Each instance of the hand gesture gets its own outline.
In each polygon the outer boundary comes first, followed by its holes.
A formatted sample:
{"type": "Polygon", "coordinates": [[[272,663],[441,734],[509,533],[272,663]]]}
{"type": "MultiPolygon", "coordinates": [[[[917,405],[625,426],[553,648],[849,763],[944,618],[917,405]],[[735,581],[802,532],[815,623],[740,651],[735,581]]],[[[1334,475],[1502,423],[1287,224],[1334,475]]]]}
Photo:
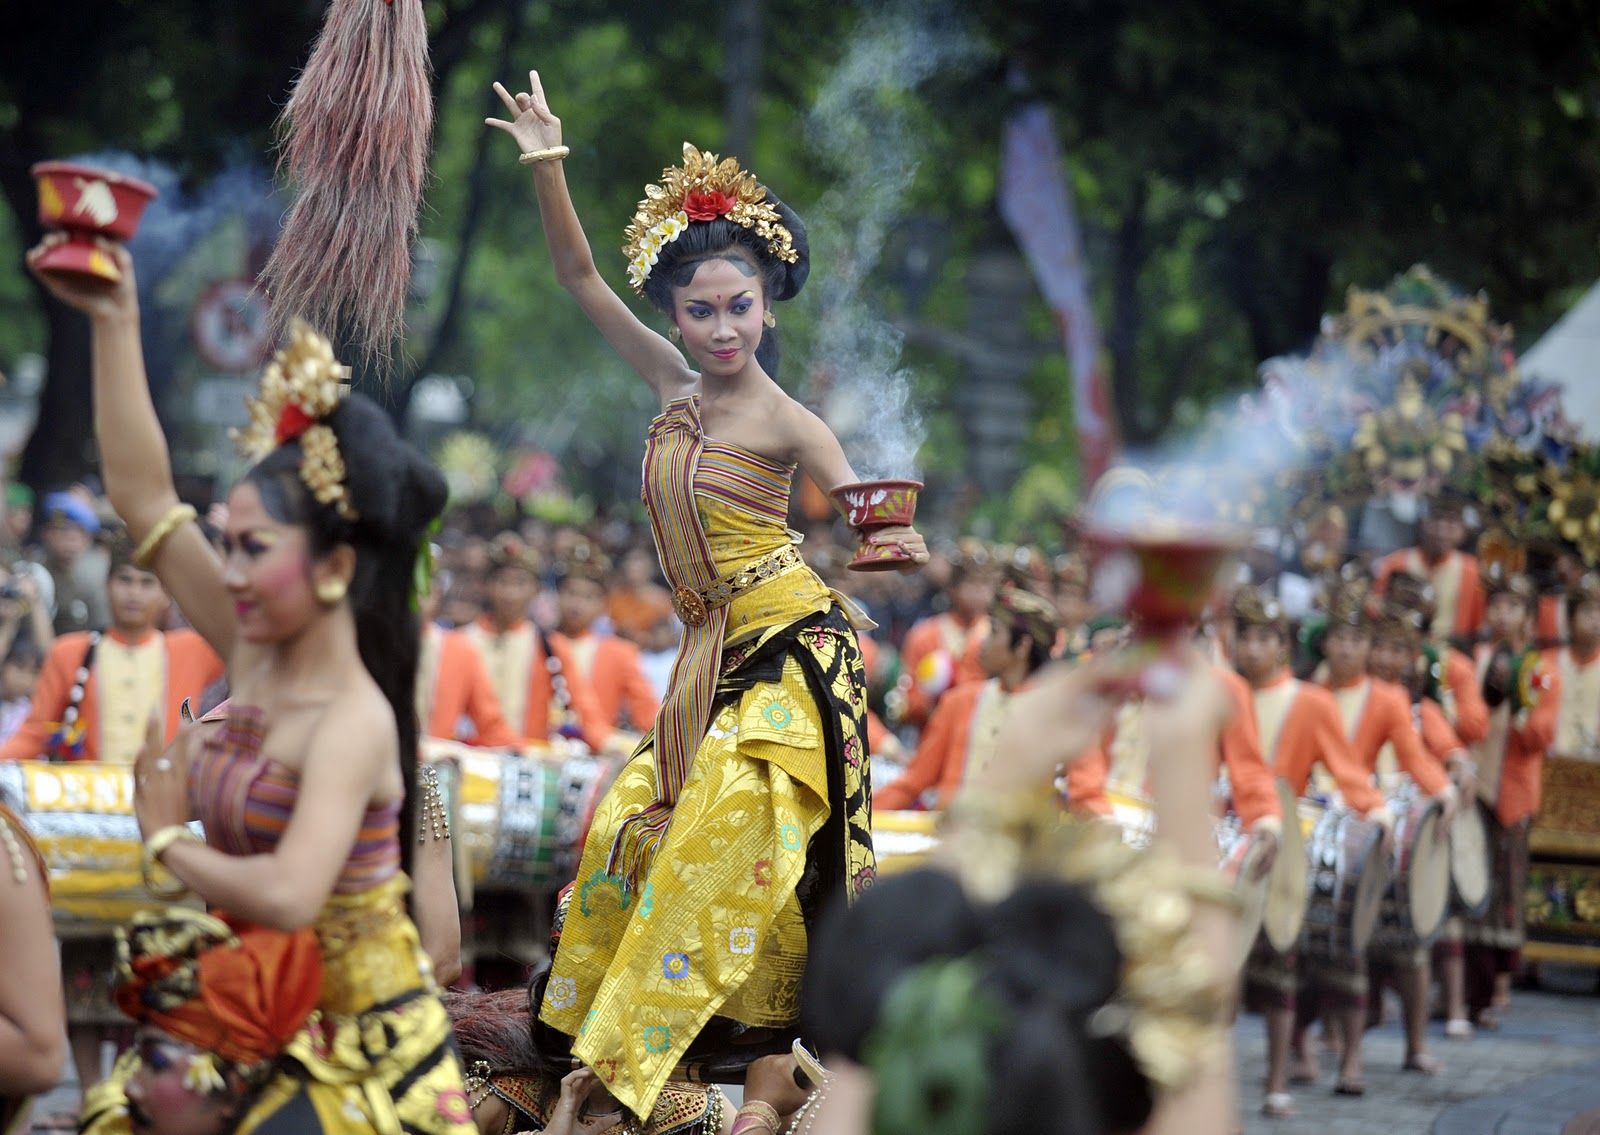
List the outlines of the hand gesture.
{"type": "Polygon", "coordinates": [[[925,540],[913,527],[900,525],[876,530],[868,538],[866,543],[873,546],[896,545],[909,557],[909,562],[900,568],[901,571],[912,571],[927,563],[930,557],[925,540]]]}
{"type": "Polygon", "coordinates": [[[153,714],[147,725],[146,738],[134,764],[134,808],[142,836],[147,839],[163,828],[189,822],[191,811],[188,795],[187,772],[190,761],[190,744],[194,736],[194,725],[182,727],[170,746],[163,745],[165,731],[161,717],[153,714]]]}
{"type": "Polygon", "coordinates": [[[517,142],[520,152],[527,153],[562,145],[561,122],[550,112],[537,72],[529,71],[529,92],[520,92],[513,97],[498,81],[492,87],[511,116],[510,121],[490,117],[485,119],[485,124],[505,131],[517,142]]]}
{"type": "Polygon", "coordinates": [[[548,1135],[574,1135],[579,1130],[580,1112],[598,1081],[594,1072],[585,1067],[572,1071],[561,1080],[559,1098],[548,1118],[544,1131],[548,1135]]]}
{"type": "Polygon", "coordinates": [[[73,273],[60,273],[41,270],[38,263],[50,249],[66,241],[66,234],[50,232],[26,256],[28,267],[49,293],[61,302],[96,320],[128,315],[136,316],[138,310],[137,291],[132,259],[123,245],[103,237],[94,238],[99,249],[110,257],[120,272],[121,280],[115,283],[73,273]]]}

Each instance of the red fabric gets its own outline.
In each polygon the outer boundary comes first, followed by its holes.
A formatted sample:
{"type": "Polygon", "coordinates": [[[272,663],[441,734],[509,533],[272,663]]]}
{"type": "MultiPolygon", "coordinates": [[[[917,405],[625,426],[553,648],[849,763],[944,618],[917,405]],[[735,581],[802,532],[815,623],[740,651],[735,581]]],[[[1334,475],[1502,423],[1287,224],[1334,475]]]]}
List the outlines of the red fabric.
{"type": "MultiPolygon", "coordinates": [[[[1519,724],[1514,719],[1508,732],[1496,808],[1497,817],[1503,826],[1510,827],[1537,814],[1541,799],[1543,767],[1547,751],[1554,740],[1562,692],[1560,672],[1541,658],[1535,674],[1544,683],[1537,702],[1519,724]]],[[[1492,643],[1479,646],[1479,652],[1493,650],[1492,643]]]]}
{"type": "Polygon", "coordinates": [[[1223,682],[1233,712],[1219,739],[1219,763],[1227,767],[1234,808],[1246,831],[1251,830],[1260,819],[1282,817],[1272,771],[1265,761],[1255,719],[1249,684],[1235,672],[1218,666],[1216,672],[1223,682]]]}
{"type": "Polygon", "coordinates": [[[280,413],[275,430],[275,441],[280,446],[303,435],[316,421],[294,403],[287,403],[280,413]]]}
{"type": "Polygon", "coordinates": [[[873,805],[876,810],[899,810],[913,807],[927,789],[938,787],[937,809],[946,807],[958,791],[964,778],[969,736],[977,702],[988,680],[982,679],[960,684],[947,693],[939,702],[921,736],[915,755],[899,779],[874,791],[873,805]]]}
{"type": "Polygon", "coordinates": [[[1447,650],[1444,660],[1444,684],[1452,694],[1455,712],[1453,727],[1464,744],[1473,745],[1487,737],[1489,728],[1488,706],[1484,701],[1473,661],[1459,650],[1447,650]]]}
{"type": "Polygon", "coordinates": [[[175,1037],[238,1064],[252,1064],[275,1057],[305,1023],[320,998],[322,987],[322,960],[315,931],[308,927],[289,933],[255,926],[218,913],[238,937],[235,945],[212,945],[197,956],[141,954],[129,959],[134,978],[118,985],[115,996],[119,1008],[136,1020],[149,1022],[175,1037]],[[198,997],[165,1010],[146,1003],[148,986],[189,964],[198,970],[198,997]]]}

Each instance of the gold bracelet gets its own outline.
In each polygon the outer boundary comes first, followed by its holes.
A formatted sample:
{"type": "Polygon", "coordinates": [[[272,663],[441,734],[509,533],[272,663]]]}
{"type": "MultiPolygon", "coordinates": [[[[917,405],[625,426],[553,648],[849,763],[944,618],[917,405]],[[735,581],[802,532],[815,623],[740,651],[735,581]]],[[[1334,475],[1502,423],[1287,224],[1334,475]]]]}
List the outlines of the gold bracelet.
{"type": "Polygon", "coordinates": [[[733,1129],[736,1135],[741,1135],[755,1128],[763,1128],[772,1135],[776,1135],[781,1127],[781,1121],[775,1108],[764,1101],[752,1100],[745,1102],[736,1114],[733,1129]],[[740,1119],[747,1119],[753,1122],[743,1127],[740,1126],[740,1119]]]}
{"type": "Polygon", "coordinates": [[[528,165],[549,161],[563,159],[570,155],[570,147],[562,144],[537,150],[523,153],[518,157],[519,164],[528,165]]]}
{"type": "Polygon", "coordinates": [[[153,559],[163,544],[179,526],[197,519],[197,510],[192,506],[180,503],[171,508],[139,544],[133,555],[133,563],[141,569],[148,570],[153,559]]]}
{"type": "Polygon", "coordinates": [[[157,883],[155,873],[160,857],[176,842],[187,841],[199,844],[204,842],[191,831],[187,825],[178,824],[164,827],[152,835],[143,845],[141,860],[141,872],[146,889],[158,898],[175,899],[188,893],[189,888],[178,879],[172,884],[157,883]]]}

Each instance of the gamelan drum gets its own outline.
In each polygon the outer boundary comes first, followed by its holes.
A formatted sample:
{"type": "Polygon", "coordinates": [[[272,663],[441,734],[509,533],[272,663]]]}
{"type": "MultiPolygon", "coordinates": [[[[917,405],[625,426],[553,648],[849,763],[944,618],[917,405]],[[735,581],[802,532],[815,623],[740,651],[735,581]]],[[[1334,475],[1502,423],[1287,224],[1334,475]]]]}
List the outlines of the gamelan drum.
{"type": "Polygon", "coordinates": [[[1262,920],[1262,933],[1275,951],[1287,954],[1298,942],[1307,906],[1308,884],[1306,841],[1314,825],[1314,816],[1300,817],[1297,798],[1282,779],[1276,781],[1282,824],[1278,857],[1268,878],[1268,892],[1262,920]]]}
{"type": "Polygon", "coordinates": [[[1236,969],[1242,969],[1261,929],[1269,895],[1270,873],[1257,877],[1262,851],[1250,834],[1243,831],[1237,816],[1230,814],[1217,821],[1216,830],[1221,873],[1232,885],[1241,903],[1235,940],[1236,956],[1236,969]]]}
{"type": "Polygon", "coordinates": [[[1491,896],[1490,881],[1491,875],[1488,827],[1485,818],[1485,804],[1475,800],[1459,809],[1451,825],[1450,838],[1450,913],[1470,918],[1480,917],[1488,908],[1491,896]]]}
{"type": "Polygon", "coordinates": [[[1317,815],[1315,802],[1303,801],[1301,806],[1312,812],[1314,821],[1307,845],[1308,901],[1300,941],[1301,952],[1310,957],[1347,965],[1360,963],[1375,930],[1382,899],[1391,879],[1390,860],[1380,854],[1383,829],[1341,803],[1326,807],[1317,815]]]}
{"type": "Polygon", "coordinates": [[[619,769],[616,761],[573,750],[550,749],[526,754],[502,754],[459,746],[450,754],[459,771],[456,781],[453,826],[467,856],[474,885],[485,888],[536,889],[560,887],[574,877],[587,833],[600,799],[619,769]]]}
{"type": "MultiPolygon", "coordinates": [[[[139,910],[151,908],[155,899],[143,886],[141,871],[142,838],[133,810],[133,766],[90,762],[29,762],[0,762],[0,797],[17,811],[37,841],[50,874],[51,905],[58,932],[67,938],[110,933],[139,910]]],[[[198,822],[190,825],[197,835],[202,833],[198,822]]]]}
{"type": "Polygon", "coordinates": [[[1442,804],[1409,788],[1389,798],[1389,806],[1396,818],[1392,871],[1393,879],[1380,905],[1379,920],[1371,945],[1383,950],[1411,950],[1430,944],[1443,924],[1450,902],[1451,855],[1448,840],[1441,838],[1442,804]]]}
{"type": "Polygon", "coordinates": [[[914,810],[874,811],[872,818],[873,844],[878,874],[887,875],[921,866],[938,842],[936,831],[940,813],[914,810]]]}

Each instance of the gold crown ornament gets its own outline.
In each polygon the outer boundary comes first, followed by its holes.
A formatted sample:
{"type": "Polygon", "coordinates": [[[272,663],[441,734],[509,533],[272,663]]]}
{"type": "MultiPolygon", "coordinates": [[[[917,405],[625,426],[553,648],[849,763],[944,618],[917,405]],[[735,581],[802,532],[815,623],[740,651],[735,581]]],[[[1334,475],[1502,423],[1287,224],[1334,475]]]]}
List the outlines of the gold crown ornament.
{"type": "Polygon", "coordinates": [[[243,429],[230,432],[242,455],[257,463],[277,448],[294,440],[300,443],[302,455],[299,471],[302,481],[320,503],[333,506],[347,520],[357,519],[346,484],[347,470],[333,430],[323,423],[349,393],[349,368],[335,360],[331,342],[298,318],[291,325],[288,345],[278,351],[261,376],[257,396],[246,400],[251,423],[243,429]]]}
{"type": "Polygon", "coordinates": [[[791,234],[755,176],[742,168],[737,158],[721,158],[686,141],[683,145],[684,165],[665,168],[660,183],[648,185],[633,219],[626,230],[623,251],[628,260],[628,275],[630,284],[640,296],[663,248],[681,236],[691,222],[725,219],[753,231],[766,240],[770,254],[791,265],[800,259],[791,234]]]}

